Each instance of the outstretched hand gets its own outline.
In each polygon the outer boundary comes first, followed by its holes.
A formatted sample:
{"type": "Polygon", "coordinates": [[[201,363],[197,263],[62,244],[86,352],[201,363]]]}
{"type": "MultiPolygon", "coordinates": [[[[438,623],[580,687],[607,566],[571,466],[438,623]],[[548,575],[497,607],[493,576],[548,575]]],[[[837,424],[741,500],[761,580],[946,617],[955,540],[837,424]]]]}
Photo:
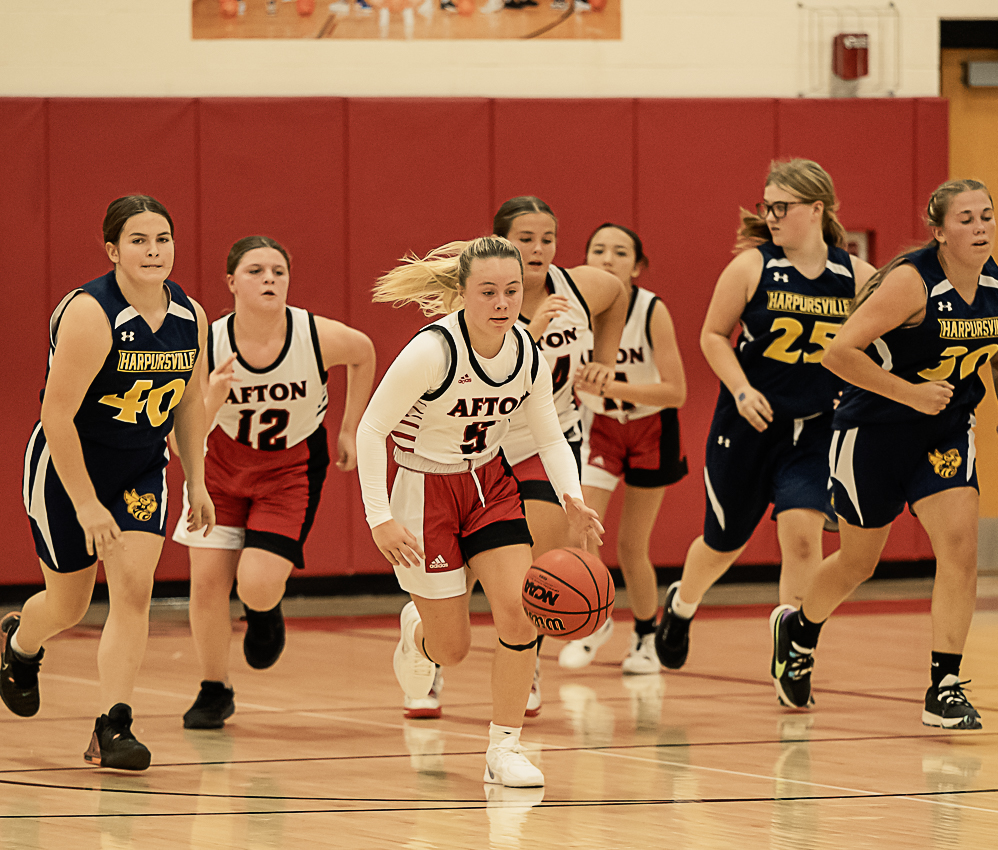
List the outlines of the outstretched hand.
{"type": "Polygon", "coordinates": [[[589,507],[580,499],[575,499],[567,494],[563,495],[566,512],[571,533],[577,537],[581,543],[581,548],[590,552],[589,541],[593,540],[598,547],[602,545],[602,535],[605,531],[595,510],[589,507]]]}

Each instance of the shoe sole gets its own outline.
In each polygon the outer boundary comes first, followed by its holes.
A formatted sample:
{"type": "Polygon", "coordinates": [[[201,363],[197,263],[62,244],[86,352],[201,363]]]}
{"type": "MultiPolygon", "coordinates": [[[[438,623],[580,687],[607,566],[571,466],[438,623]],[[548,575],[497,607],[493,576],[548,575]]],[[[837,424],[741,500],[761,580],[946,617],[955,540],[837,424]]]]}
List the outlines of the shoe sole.
{"type": "Polygon", "coordinates": [[[800,706],[785,692],[779,679],[775,674],[776,660],[778,649],[778,638],[776,630],[783,612],[796,609],[790,605],[779,605],[771,614],[769,620],[770,630],[773,641],[773,651],[771,661],[771,676],[780,705],[788,709],[801,710],[807,710],[814,705],[813,695],[809,695],[808,703],[800,706]]]}
{"type": "Polygon", "coordinates": [[[103,763],[100,757],[92,757],[85,754],[84,757],[85,761],[94,767],[108,769],[117,770],[140,771],[148,769],[151,762],[151,757],[138,762],[128,764],[122,763],[123,764],[103,763]]]}
{"type": "Polygon", "coordinates": [[[531,709],[526,709],[523,716],[533,718],[538,717],[541,712],[542,707],[538,706],[537,708],[531,709]]]}
{"type": "Polygon", "coordinates": [[[622,674],[626,676],[643,676],[659,674],[662,671],[660,666],[653,669],[641,669],[639,670],[629,669],[622,667],[622,674]]]}
{"type": "Polygon", "coordinates": [[[442,710],[439,706],[435,708],[418,708],[404,709],[404,716],[408,719],[436,719],[442,717],[442,710]]]}
{"type": "Polygon", "coordinates": [[[984,728],[979,719],[966,717],[954,718],[944,718],[933,714],[927,710],[923,710],[922,718],[922,722],[925,726],[941,728],[965,730],[978,730],[984,728]],[[968,725],[968,720],[972,722],[968,725]]]}
{"type": "Polygon", "coordinates": [[[539,781],[518,783],[514,782],[504,782],[495,775],[487,765],[483,779],[484,783],[506,787],[525,788],[544,787],[545,784],[543,780],[539,781]]]}
{"type": "Polygon", "coordinates": [[[230,718],[235,712],[234,704],[226,710],[219,721],[206,722],[202,723],[189,722],[185,715],[182,726],[186,729],[219,729],[224,727],[224,721],[230,718]]]}

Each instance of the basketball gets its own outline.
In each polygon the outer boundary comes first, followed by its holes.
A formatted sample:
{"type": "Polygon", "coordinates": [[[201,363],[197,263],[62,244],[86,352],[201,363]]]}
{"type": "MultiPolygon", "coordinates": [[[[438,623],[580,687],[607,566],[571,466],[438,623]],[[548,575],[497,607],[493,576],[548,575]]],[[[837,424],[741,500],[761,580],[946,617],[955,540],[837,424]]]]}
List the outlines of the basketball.
{"type": "Polygon", "coordinates": [[[611,614],[615,595],[613,581],[607,568],[596,556],[578,548],[560,548],[543,554],[533,564],[528,571],[523,584],[522,598],[525,611],[534,623],[539,633],[562,639],[571,640],[587,637],[603,625],[611,614]]]}
{"type": "Polygon", "coordinates": [[[607,0],[589,0],[590,6],[592,10],[597,11],[603,11],[606,6],[607,0]]]}

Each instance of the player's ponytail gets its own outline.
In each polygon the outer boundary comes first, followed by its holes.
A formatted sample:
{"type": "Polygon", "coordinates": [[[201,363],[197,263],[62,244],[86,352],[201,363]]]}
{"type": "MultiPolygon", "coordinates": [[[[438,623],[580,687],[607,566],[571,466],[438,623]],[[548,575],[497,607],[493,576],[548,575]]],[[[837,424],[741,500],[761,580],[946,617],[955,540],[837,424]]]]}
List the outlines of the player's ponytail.
{"type": "MultiPolygon", "coordinates": [[[[804,159],[794,159],[784,162],[772,161],[765,185],[775,185],[791,193],[806,203],[823,202],[822,235],[826,244],[838,247],[845,247],[847,242],[845,229],[837,218],[838,202],[831,176],[816,162],[804,159]]],[[[765,218],[741,208],[740,213],[741,221],[734,250],[735,254],[758,245],[772,238],[765,218]]]]}
{"type": "MultiPolygon", "coordinates": [[[[983,191],[991,198],[990,192],[985,184],[979,181],[970,179],[955,179],[943,183],[931,195],[927,206],[926,222],[929,227],[942,227],[947,213],[954,198],[961,193],[969,191],[983,191]]],[[[938,241],[934,237],[922,245],[907,249],[895,257],[886,265],[873,274],[855,298],[850,313],[854,312],[881,284],[887,275],[905,261],[908,255],[916,251],[931,247],[938,247],[938,241]]]]}
{"type": "Polygon", "coordinates": [[[477,259],[515,259],[522,270],[522,262],[519,252],[514,245],[502,237],[490,236],[472,240],[452,242],[433,250],[421,258],[411,253],[401,258],[400,265],[379,278],[374,288],[373,301],[378,302],[391,302],[395,307],[414,302],[426,316],[451,313],[460,308],[463,302],[463,290],[471,271],[472,262],[477,259]]]}

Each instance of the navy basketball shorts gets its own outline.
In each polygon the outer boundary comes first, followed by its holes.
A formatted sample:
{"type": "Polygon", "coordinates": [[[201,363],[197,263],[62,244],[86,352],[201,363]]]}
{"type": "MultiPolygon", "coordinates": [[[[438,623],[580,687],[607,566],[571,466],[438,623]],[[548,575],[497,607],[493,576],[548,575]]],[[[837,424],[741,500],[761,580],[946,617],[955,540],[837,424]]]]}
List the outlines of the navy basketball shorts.
{"type": "Polygon", "coordinates": [[[718,402],[707,441],[704,473],[707,502],[704,525],[704,539],[708,546],[720,552],[734,551],[746,544],[771,503],[773,519],[785,510],[808,509],[830,515],[829,447],[831,440],[831,412],[804,419],[776,419],[762,432],[756,431],[738,412],[736,406],[722,397],[718,402]]]}
{"type": "Polygon", "coordinates": [[[681,480],[688,472],[686,457],[682,450],[678,415],[676,409],[665,409],[654,414],[623,423],[611,416],[595,415],[589,430],[588,457],[582,469],[582,485],[612,491],[622,476],[627,486],[643,488],[660,488],[681,480]]]}
{"type": "MultiPolygon", "coordinates": [[[[169,455],[165,440],[139,449],[123,449],[82,441],[84,461],[98,499],[110,512],[122,531],[142,531],[164,536],[167,511],[167,492],[166,471],[169,455]]],[[[38,556],[52,570],[62,573],[76,572],[87,568],[97,562],[97,556],[87,553],[84,533],[76,517],[76,512],[54,468],[41,424],[37,423],[29,440],[25,456],[23,494],[38,556]]]]}
{"type": "Polygon", "coordinates": [[[255,548],[270,552],[289,561],[298,569],[305,568],[303,548],[313,524],[330,460],[325,427],[321,426],[304,440],[289,448],[275,451],[263,451],[246,446],[232,439],[219,428],[213,429],[208,438],[208,450],[205,461],[205,482],[216,511],[216,526],[207,538],[199,531],[187,532],[187,500],[172,540],[190,547],[235,550],[255,548]]]}
{"type": "Polygon", "coordinates": [[[469,572],[464,565],[476,555],[494,549],[517,544],[533,545],[516,480],[502,453],[476,470],[450,474],[425,473],[399,467],[391,487],[390,505],[393,518],[416,536],[425,551],[425,559],[418,567],[394,566],[402,590],[431,600],[462,596],[468,588],[469,572]]]}
{"type": "MultiPolygon", "coordinates": [[[[545,501],[561,506],[561,500],[549,481],[539,454],[535,454],[512,467],[513,473],[519,485],[519,491],[523,500],[545,501]]],[[[581,438],[567,441],[575,457],[576,463],[581,475],[581,456],[582,442],[581,438]]]]}
{"type": "Polygon", "coordinates": [[[830,457],[832,466],[835,511],[850,524],[866,528],[879,528],[890,524],[902,511],[905,505],[914,506],[920,499],[946,490],[963,487],[978,489],[974,427],[976,419],[972,411],[958,409],[911,422],[864,424],[852,428],[834,431],[830,457]]]}

